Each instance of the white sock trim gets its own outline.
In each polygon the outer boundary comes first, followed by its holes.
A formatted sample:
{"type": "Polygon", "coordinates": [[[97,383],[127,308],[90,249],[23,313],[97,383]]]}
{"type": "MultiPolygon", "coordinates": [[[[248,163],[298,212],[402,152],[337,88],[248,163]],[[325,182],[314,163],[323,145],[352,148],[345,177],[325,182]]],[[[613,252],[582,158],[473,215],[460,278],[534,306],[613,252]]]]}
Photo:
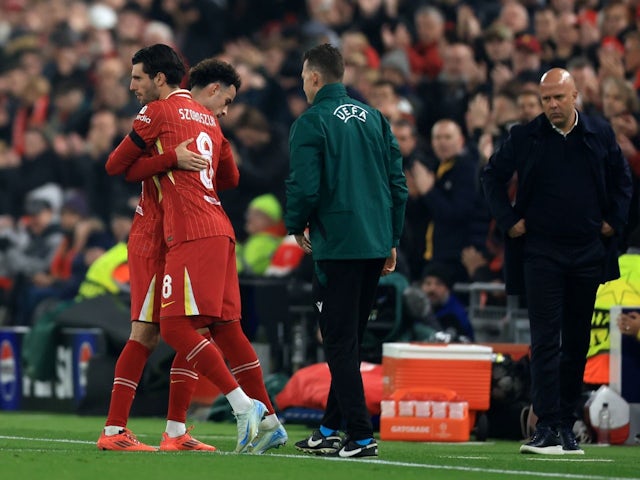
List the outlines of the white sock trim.
{"type": "Polygon", "coordinates": [[[186,433],[186,427],[185,423],[177,422],[178,421],[167,420],[166,428],[165,431],[169,437],[174,438],[178,437],[186,433]]]}
{"type": "Polygon", "coordinates": [[[241,387],[237,387],[237,388],[228,393],[226,397],[235,413],[244,413],[250,410],[252,406],[252,401],[250,397],[248,397],[241,387]]]}

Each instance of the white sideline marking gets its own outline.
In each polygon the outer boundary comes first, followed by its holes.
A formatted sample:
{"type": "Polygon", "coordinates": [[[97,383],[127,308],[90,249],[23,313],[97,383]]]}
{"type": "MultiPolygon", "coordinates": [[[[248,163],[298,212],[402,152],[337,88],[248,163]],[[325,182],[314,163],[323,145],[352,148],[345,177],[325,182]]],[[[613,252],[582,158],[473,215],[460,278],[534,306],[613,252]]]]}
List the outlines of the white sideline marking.
{"type": "Polygon", "coordinates": [[[527,459],[530,461],[539,461],[544,462],[544,461],[579,462],[595,462],[610,463],[615,461],[611,459],[603,459],[581,458],[568,458],[564,457],[556,458],[532,458],[527,459]]]}
{"type": "Polygon", "coordinates": [[[17,440],[41,441],[48,442],[64,443],[81,444],[95,444],[95,441],[87,441],[68,439],[57,439],[41,438],[37,438],[14,436],[8,436],[0,435],[0,439],[17,440]]]}
{"type": "MultiPolygon", "coordinates": [[[[436,470],[440,469],[451,471],[489,473],[504,475],[528,476],[540,478],[558,478],[582,480],[633,480],[628,477],[617,477],[590,475],[525,471],[487,468],[429,464],[419,464],[404,462],[390,461],[379,459],[358,459],[356,460],[346,460],[361,463],[369,463],[379,465],[436,470]]],[[[0,439],[13,440],[25,440],[88,445],[95,445],[95,441],[88,441],[68,439],[33,438],[29,437],[0,435],[0,439]]],[[[289,458],[298,460],[335,461],[344,462],[346,459],[309,455],[301,455],[281,454],[274,452],[274,454],[261,455],[260,458],[279,457],[289,458]]],[[[534,460],[543,461],[580,461],[584,462],[607,461],[612,460],[584,459],[540,459],[534,460]]],[[[18,451],[37,451],[46,452],[52,450],[23,448],[24,449],[10,449],[18,451]]],[[[217,451],[216,454],[227,455],[238,455],[233,452],[223,452],[217,451]]],[[[473,457],[457,457],[461,458],[475,458],[473,457]]],[[[452,456],[449,458],[457,458],[452,456]]]]}
{"type": "MultiPolygon", "coordinates": [[[[475,467],[470,467],[446,465],[416,464],[404,462],[389,461],[378,459],[369,459],[363,458],[350,461],[361,463],[369,463],[379,465],[430,469],[435,470],[439,469],[452,471],[490,473],[514,476],[514,475],[529,476],[539,478],[562,478],[584,480],[634,480],[633,478],[627,477],[618,477],[561,473],[524,471],[518,470],[509,470],[475,467]]],[[[284,454],[276,454],[272,456],[300,459],[300,458],[312,460],[329,461],[339,461],[343,463],[344,459],[311,455],[304,456],[284,454]]],[[[263,459],[270,455],[262,455],[263,459]]]]}
{"type": "Polygon", "coordinates": [[[447,455],[445,456],[441,456],[441,458],[459,459],[464,460],[462,459],[475,460],[487,460],[491,457],[483,456],[467,456],[451,455],[447,455]]]}

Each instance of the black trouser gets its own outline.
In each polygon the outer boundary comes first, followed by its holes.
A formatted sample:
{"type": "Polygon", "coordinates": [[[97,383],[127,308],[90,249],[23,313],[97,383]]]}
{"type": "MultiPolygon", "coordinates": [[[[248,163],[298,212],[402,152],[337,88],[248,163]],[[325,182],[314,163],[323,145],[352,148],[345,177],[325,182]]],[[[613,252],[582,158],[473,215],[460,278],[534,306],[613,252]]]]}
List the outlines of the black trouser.
{"type": "Polygon", "coordinates": [[[373,437],[371,419],[366,406],[360,367],[360,347],[363,335],[373,304],[380,273],[384,264],[384,259],[366,259],[364,260],[329,260],[317,262],[314,278],[314,295],[325,356],[331,375],[331,384],[322,425],[337,430],[344,428],[348,436],[354,441],[373,437]]]}
{"type": "Polygon", "coordinates": [[[530,253],[525,255],[524,271],[531,336],[531,394],[534,411],[538,417],[538,424],[554,427],[559,426],[572,427],[575,420],[575,411],[581,394],[586,355],[589,347],[591,323],[596,293],[602,274],[602,261],[591,261],[577,264],[568,256],[550,256],[530,253]]]}

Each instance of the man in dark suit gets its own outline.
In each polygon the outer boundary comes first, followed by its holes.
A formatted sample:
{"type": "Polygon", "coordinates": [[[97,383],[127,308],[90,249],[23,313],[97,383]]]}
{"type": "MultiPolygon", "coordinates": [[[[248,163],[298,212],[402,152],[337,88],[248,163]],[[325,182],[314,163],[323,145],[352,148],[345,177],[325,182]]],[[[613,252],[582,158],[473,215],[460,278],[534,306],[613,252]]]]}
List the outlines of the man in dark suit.
{"type": "Polygon", "coordinates": [[[536,430],[529,442],[521,446],[521,453],[584,454],[573,433],[574,415],[581,391],[582,379],[589,342],[590,322],[598,284],[619,277],[617,241],[627,221],[631,190],[631,179],[628,164],[622,155],[612,130],[604,121],[578,113],[575,106],[578,93],[573,78],[565,69],[553,68],[542,76],[539,92],[544,112],[530,123],[513,127],[508,138],[490,159],[482,174],[483,188],[492,213],[502,231],[506,232],[505,275],[508,294],[526,294],[531,332],[531,368],[533,408],[538,417],[536,430]],[[507,182],[515,171],[518,177],[517,196],[513,206],[507,194],[507,182]]]}

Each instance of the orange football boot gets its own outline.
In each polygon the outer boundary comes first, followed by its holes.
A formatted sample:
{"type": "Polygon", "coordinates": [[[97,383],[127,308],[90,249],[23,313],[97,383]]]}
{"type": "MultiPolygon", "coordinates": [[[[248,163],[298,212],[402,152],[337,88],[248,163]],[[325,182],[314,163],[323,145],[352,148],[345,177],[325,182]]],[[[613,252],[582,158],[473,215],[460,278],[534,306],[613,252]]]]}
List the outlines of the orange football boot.
{"type": "Polygon", "coordinates": [[[216,451],[216,447],[204,443],[192,437],[190,433],[194,426],[189,426],[186,433],[178,437],[173,438],[168,436],[168,435],[165,431],[162,435],[162,439],[160,445],[160,451],[209,451],[211,452],[216,451]]]}
{"type": "Polygon", "coordinates": [[[141,443],[130,430],[125,428],[119,434],[108,436],[103,431],[97,442],[98,449],[102,450],[125,451],[158,451],[155,447],[141,443]]]}

